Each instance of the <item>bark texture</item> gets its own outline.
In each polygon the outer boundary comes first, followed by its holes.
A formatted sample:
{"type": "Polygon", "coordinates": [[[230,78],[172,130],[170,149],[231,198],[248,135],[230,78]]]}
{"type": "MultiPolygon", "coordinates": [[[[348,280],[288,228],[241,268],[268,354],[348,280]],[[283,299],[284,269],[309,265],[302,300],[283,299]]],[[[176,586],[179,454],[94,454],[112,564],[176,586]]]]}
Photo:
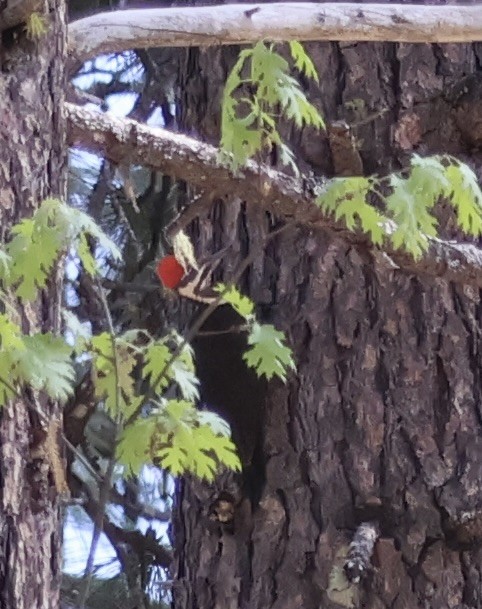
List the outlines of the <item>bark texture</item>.
{"type": "MultiPolygon", "coordinates": [[[[37,41],[27,40],[23,29],[3,32],[0,77],[0,241],[4,239],[12,223],[31,213],[40,201],[50,196],[65,196],[66,160],[64,118],[62,113],[66,40],[64,5],[63,0],[50,0],[45,4],[48,33],[37,41]]],[[[59,503],[48,461],[42,449],[41,440],[46,431],[29,405],[41,410],[50,419],[60,421],[61,413],[58,405],[43,402],[27,392],[23,398],[4,408],[1,414],[0,439],[0,608],[5,609],[53,609],[57,607],[61,565],[60,550],[61,522],[59,518],[59,503]]],[[[53,282],[39,302],[19,308],[18,312],[25,332],[58,329],[60,287],[53,282]]]]}
{"type": "MultiPolygon", "coordinates": [[[[482,604],[482,512],[481,303],[479,290],[404,274],[367,255],[366,251],[320,229],[295,229],[271,243],[263,255],[261,244],[274,219],[263,212],[235,200],[216,204],[193,229],[200,252],[233,242],[225,267],[226,277],[245,253],[260,249],[243,285],[258,305],[264,319],[286,331],[299,367],[286,386],[272,381],[267,388],[251,383],[232,385],[230,379],[241,363],[225,356],[234,347],[228,338],[198,343],[203,390],[209,403],[218,406],[233,425],[236,438],[243,438],[244,479],[239,482],[226,475],[211,487],[187,481],[179,489],[175,538],[177,557],[173,606],[180,609],[305,609],[360,606],[376,608],[480,608],[482,604]],[[368,576],[358,585],[348,585],[341,575],[343,560],[358,524],[376,518],[381,530],[368,576]],[[231,503],[232,517],[225,518],[225,503],[231,503]]],[[[482,54],[481,45],[326,44],[309,45],[320,74],[320,88],[311,85],[311,94],[329,123],[344,118],[354,126],[356,164],[331,137],[316,137],[306,132],[293,141],[302,168],[328,175],[340,174],[345,161],[367,173],[398,168],[409,152],[449,152],[471,161],[480,173],[480,132],[463,128],[479,112],[477,98],[469,93],[479,85],[482,54]]],[[[212,142],[216,140],[221,87],[237,50],[188,50],[183,77],[183,129],[196,131],[212,142]]],[[[444,220],[444,234],[454,234],[449,215],[444,220]]],[[[211,322],[221,328],[222,319],[211,322]]]]}

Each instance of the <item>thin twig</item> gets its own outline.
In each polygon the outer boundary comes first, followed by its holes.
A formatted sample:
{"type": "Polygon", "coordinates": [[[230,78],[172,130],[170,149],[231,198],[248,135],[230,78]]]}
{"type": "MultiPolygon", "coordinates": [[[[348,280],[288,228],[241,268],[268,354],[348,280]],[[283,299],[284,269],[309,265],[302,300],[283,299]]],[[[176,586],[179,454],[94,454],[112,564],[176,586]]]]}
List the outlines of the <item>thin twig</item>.
{"type": "Polygon", "coordinates": [[[108,279],[104,278],[102,281],[102,285],[104,288],[116,290],[124,292],[130,292],[147,293],[157,291],[159,290],[159,284],[154,283],[140,284],[132,282],[121,282],[108,279]]]}
{"type": "Polygon", "coordinates": [[[250,328],[245,324],[240,325],[234,325],[224,330],[200,331],[199,330],[196,337],[205,337],[222,335],[231,334],[236,334],[245,332],[250,328]]]}
{"type": "MultiPolygon", "coordinates": [[[[94,563],[96,551],[103,528],[105,509],[109,498],[112,481],[112,477],[116,462],[115,453],[115,449],[108,461],[107,468],[99,488],[98,512],[94,521],[94,529],[83,578],[84,582],[79,595],[78,604],[78,609],[84,609],[92,580],[94,571],[94,563]]],[[[97,280],[98,293],[103,307],[112,344],[113,356],[113,362],[116,391],[115,401],[116,417],[116,430],[115,437],[118,437],[120,430],[121,411],[120,410],[120,381],[119,366],[116,345],[116,335],[106,296],[100,280],[97,280]]]]}

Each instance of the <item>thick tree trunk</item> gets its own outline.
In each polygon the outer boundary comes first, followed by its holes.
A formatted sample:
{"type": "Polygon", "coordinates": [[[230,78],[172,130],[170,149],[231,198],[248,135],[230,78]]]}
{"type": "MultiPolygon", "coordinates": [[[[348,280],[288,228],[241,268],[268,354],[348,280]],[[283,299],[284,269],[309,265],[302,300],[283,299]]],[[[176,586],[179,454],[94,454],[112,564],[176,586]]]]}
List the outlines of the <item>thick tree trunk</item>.
{"type": "MultiPolygon", "coordinates": [[[[403,274],[365,251],[329,237],[322,231],[293,228],[257,257],[244,286],[258,304],[265,319],[285,330],[296,355],[297,371],[286,386],[274,381],[266,388],[251,381],[233,386],[229,376],[239,371],[239,360],[225,355],[235,346],[226,339],[198,339],[204,398],[229,418],[242,449],[246,473],[240,489],[229,478],[212,487],[186,481],[179,489],[175,536],[177,565],[174,607],[181,609],[282,609],[356,606],[409,608],[482,607],[482,454],[481,305],[480,292],[403,274]],[[382,528],[368,575],[360,584],[349,586],[339,578],[344,556],[358,524],[375,518],[382,528]],[[234,520],[226,525],[219,516],[220,498],[235,502],[234,520]]],[[[294,143],[302,166],[327,175],[390,170],[410,152],[448,152],[479,161],[473,150],[482,140],[475,127],[477,70],[482,55],[480,45],[317,44],[309,47],[320,74],[320,89],[310,91],[329,123],[344,118],[359,125],[354,133],[359,144],[358,151],[332,129],[330,138],[306,132],[294,143]]],[[[216,140],[221,87],[236,50],[188,50],[183,76],[184,114],[182,128],[216,140]]],[[[269,227],[266,215],[234,201],[216,205],[199,226],[199,250],[234,241],[226,271],[261,243],[269,227]]]]}
{"type": "MultiPolygon", "coordinates": [[[[48,0],[45,15],[48,32],[36,41],[28,40],[23,27],[3,33],[0,79],[0,238],[4,238],[12,223],[31,213],[41,200],[52,196],[65,198],[66,158],[64,124],[62,108],[64,92],[64,64],[66,32],[63,0],[48,0]]],[[[0,428],[0,608],[5,609],[58,609],[61,563],[60,549],[61,527],[58,493],[54,487],[48,463],[38,443],[45,431],[31,406],[35,396],[28,394],[24,400],[15,401],[3,410],[0,428]]],[[[38,303],[19,308],[25,332],[58,329],[60,286],[53,283],[38,303]]],[[[49,418],[60,420],[61,412],[57,404],[37,404],[49,418]]]]}

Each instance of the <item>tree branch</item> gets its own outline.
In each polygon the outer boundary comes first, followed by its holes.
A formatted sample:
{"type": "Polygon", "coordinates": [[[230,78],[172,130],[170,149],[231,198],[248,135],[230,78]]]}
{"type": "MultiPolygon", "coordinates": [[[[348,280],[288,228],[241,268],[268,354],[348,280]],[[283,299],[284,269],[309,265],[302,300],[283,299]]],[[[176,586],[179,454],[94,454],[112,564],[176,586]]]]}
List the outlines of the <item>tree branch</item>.
{"type": "MultiPolygon", "coordinates": [[[[357,246],[372,248],[375,256],[404,271],[415,274],[442,278],[446,280],[482,287],[482,251],[474,245],[432,239],[427,253],[421,260],[415,261],[409,254],[387,247],[382,250],[373,247],[367,235],[350,231],[340,223],[322,214],[315,202],[315,196],[305,185],[303,179],[294,178],[267,166],[250,161],[237,176],[219,162],[219,150],[213,146],[205,144],[187,136],[162,129],[149,127],[128,119],[120,119],[107,114],[103,114],[67,103],[65,107],[69,123],[69,144],[105,156],[115,163],[130,163],[148,166],[185,181],[217,197],[236,195],[252,205],[257,205],[281,218],[322,229],[357,246]]],[[[201,211],[201,207],[193,203],[186,217],[191,219],[201,211]]]]}
{"type": "Polygon", "coordinates": [[[165,569],[170,567],[172,560],[172,554],[170,550],[164,546],[153,537],[145,534],[138,530],[127,530],[117,526],[104,514],[104,511],[95,499],[89,498],[88,502],[84,505],[85,510],[90,517],[94,521],[99,511],[103,514],[103,529],[115,549],[118,544],[127,544],[140,556],[148,553],[152,555],[156,561],[158,565],[165,569]]]}
{"type": "Polygon", "coordinates": [[[454,5],[433,6],[390,4],[329,3],[325,4],[304,2],[300,3],[232,4],[211,7],[181,7],[129,10],[101,13],[73,22],[69,29],[69,44],[71,57],[83,61],[103,53],[118,52],[130,49],[177,46],[204,46],[253,43],[265,38],[273,41],[306,40],[421,42],[469,42],[482,40],[482,11],[479,5],[468,6],[454,5]]]}
{"type": "Polygon", "coordinates": [[[1,1],[0,4],[0,32],[26,22],[30,15],[41,7],[43,3],[42,0],[6,0],[5,6],[1,1]]]}

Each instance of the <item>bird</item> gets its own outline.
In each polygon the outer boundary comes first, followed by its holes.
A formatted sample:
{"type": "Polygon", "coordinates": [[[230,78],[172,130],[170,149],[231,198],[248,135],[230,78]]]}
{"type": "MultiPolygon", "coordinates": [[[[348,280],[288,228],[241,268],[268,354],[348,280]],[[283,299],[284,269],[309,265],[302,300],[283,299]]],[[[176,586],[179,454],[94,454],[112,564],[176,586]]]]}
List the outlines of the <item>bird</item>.
{"type": "Polygon", "coordinates": [[[163,257],[156,263],[156,273],[162,284],[166,288],[175,291],[181,296],[197,302],[208,304],[212,304],[218,299],[219,295],[213,288],[212,281],[212,274],[221,261],[221,257],[225,252],[227,248],[218,252],[207,261],[200,265],[193,264],[194,261],[182,260],[174,254],[170,254],[163,257]]]}

